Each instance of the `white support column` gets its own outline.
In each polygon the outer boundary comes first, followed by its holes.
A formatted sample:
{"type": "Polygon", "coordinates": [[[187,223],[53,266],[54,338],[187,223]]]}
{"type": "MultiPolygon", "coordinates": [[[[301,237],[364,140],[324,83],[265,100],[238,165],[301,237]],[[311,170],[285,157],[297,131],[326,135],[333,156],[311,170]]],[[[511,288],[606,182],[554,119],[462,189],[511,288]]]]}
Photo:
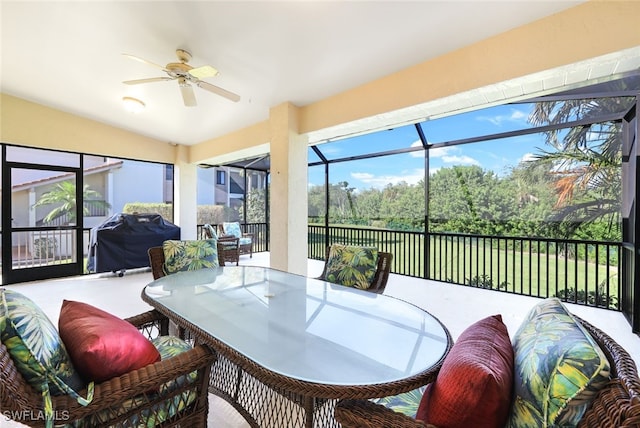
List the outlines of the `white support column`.
{"type": "Polygon", "coordinates": [[[36,226],[36,220],[37,222],[36,213],[36,209],[34,206],[36,202],[36,191],[34,187],[31,187],[28,192],[28,205],[29,209],[28,222],[28,227],[32,227],[36,226]]]}
{"type": "Polygon", "coordinates": [[[197,165],[189,163],[187,147],[180,145],[176,147],[176,158],[174,166],[174,221],[181,229],[181,239],[197,239],[197,165]]]}
{"type": "Polygon", "coordinates": [[[112,170],[109,170],[106,176],[106,180],[105,184],[106,192],[105,198],[108,204],[109,204],[109,208],[107,208],[106,217],[110,217],[113,213],[112,211],[114,202],[114,175],[112,170]]]}
{"type": "Polygon", "coordinates": [[[270,262],[272,267],[293,273],[306,275],[307,269],[308,237],[307,224],[308,211],[307,204],[307,149],[306,139],[298,134],[298,108],[290,102],[271,108],[269,121],[271,134],[270,145],[271,177],[270,202],[270,262]]]}

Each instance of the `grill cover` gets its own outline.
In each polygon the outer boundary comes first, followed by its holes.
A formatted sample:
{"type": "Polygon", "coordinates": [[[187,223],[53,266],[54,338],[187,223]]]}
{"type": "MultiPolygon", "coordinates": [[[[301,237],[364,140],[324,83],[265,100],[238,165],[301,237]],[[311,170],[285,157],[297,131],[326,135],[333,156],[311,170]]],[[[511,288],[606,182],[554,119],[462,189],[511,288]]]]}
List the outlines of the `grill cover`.
{"type": "Polygon", "coordinates": [[[172,223],[166,220],[160,214],[126,214],[120,213],[114,215],[103,223],[91,229],[89,255],[87,266],[88,272],[113,272],[149,266],[149,261],[147,252],[148,248],[155,246],[161,246],[165,240],[180,239],[180,228],[172,223]]]}

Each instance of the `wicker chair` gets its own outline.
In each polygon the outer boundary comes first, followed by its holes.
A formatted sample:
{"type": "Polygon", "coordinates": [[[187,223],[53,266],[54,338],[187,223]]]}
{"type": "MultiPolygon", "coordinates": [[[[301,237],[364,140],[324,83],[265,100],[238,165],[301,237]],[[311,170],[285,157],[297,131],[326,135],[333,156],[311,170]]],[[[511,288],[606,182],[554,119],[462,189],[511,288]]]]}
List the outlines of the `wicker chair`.
{"type": "MultiPolygon", "coordinates": [[[[208,411],[208,385],[211,365],[215,362],[215,356],[209,348],[203,345],[197,345],[192,349],[167,359],[95,385],[93,401],[84,407],[69,395],[51,396],[56,423],[72,424],[77,421],[82,421],[81,426],[135,426],[136,421],[146,421],[148,427],[156,417],[156,426],[206,427],[208,411]],[[198,373],[194,382],[185,384],[160,396],[157,392],[159,386],[193,372],[198,373]],[[196,396],[193,401],[185,406],[186,395],[196,396]],[[184,407],[168,418],[170,408],[175,409],[184,407]]],[[[18,371],[5,345],[0,343],[0,370],[2,381],[0,385],[0,405],[2,416],[32,427],[45,427],[42,393],[32,388],[18,371]]],[[[168,331],[168,320],[158,312],[154,310],[126,319],[150,338],[168,331]]],[[[79,393],[86,396],[86,390],[79,393]]]]}
{"type": "Polygon", "coordinates": [[[239,238],[239,248],[240,254],[249,254],[252,258],[253,246],[253,234],[240,232],[236,233],[232,233],[228,230],[230,225],[233,225],[232,229],[237,231],[241,230],[239,222],[233,222],[231,223],[223,223],[218,225],[219,230],[218,233],[219,240],[224,240],[230,238],[239,238]]]}
{"type": "MultiPolygon", "coordinates": [[[[607,357],[611,365],[611,379],[608,383],[598,394],[578,425],[579,428],[605,428],[640,427],[640,383],[636,366],[630,355],[616,342],[602,331],[585,321],[575,317],[597,342],[607,357]]],[[[335,410],[335,419],[341,423],[343,428],[397,428],[436,427],[421,422],[385,407],[366,400],[343,400],[338,403],[335,410]]]]}
{"type": "MultiPolygon", "coordinates": [[[[389,276],[393,256],[391,253],[383,252],[378,252],[378,261],[375,275],[371,283],[371,286],[365,291],[381,294],[384,292],[389,276]]],[[[317,278],[324,281],[326,279],[327,269],[327,265],[326,261],[329,259],[330,245],[326,250],[325,263],[322,274],[317,278]]]]}
{"type": "Polygon", "coordinates": [[[220,237],[218,240],[218,256],[220,261],[220,265],[223,266],[227,263],[226,262],[239,264],[239,258],[241,253],[239,241],[239,238],[229,237],[220,237]]]}
{"type": "Polygon", "coordinates": [[[239,266],[240,247],[239,243],[240,239],[232,236],[226,236],[218,237],[213,227],[206,223],[203,227],[203,237],[206,239],[217,239],[217,244],[219,263],[222,267],[227,262],[234,262],[239,266]]]}

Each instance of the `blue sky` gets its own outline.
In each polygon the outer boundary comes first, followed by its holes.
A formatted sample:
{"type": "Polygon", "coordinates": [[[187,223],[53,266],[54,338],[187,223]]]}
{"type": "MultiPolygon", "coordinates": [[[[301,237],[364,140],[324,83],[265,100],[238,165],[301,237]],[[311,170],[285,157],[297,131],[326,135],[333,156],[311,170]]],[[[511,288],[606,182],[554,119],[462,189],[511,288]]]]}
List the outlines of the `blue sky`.
{"type": "MultiPolygon", "coordinates": [[[[533,134],[514,138],[504,139],[480,143],[445,147],[430,150],[430,173],[432,174],[439,169],[456,165],[476,165],[504,176],[511,167],[539,152],[537,148],[545,147],[541,134],[533,134]]],[[[531,127],[527,120],[533,104],[521,104],[517,105],[505,105],[425,122],[423,128],[428,141],[434,143],[517,130],[531,127]]],[[[332,164],[330,168],[330,179],[331,183],[347,181],[350,187],[365,189],[373,187],[381,188],[390,183],[396,184],[402,181],[415,185],[424,175],[424,157],[422,151],[357,161],[332,164]]],[[[328,159],[334,159],[419,145],[418,136],[413,125],[324,144],[318,147],[328,159]]],[[[324,166],[309,169],[309,185],[322,185],[324,181],[324,166]]],[[[312,162],[318,159],[310,152],[309,161],[312,162]]]]}

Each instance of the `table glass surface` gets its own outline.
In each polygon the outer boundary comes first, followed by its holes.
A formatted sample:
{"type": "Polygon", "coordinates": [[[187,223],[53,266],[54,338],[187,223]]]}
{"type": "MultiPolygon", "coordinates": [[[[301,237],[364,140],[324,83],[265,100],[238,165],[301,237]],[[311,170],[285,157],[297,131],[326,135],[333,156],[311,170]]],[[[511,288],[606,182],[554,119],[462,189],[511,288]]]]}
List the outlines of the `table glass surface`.
{"type": "Polygon", "coordinates": [[[397,381],[418,374],[431,367],[441,359],[447,348],[447,334],[438,320],[420,308],[397,299],[263,267],[241,266],[228,266],[172,274],[151,282],[144,290],[146,297],[154,301],[265,368],[288,377],[310,382],[333,385],[367,385],[397,381]]]}

